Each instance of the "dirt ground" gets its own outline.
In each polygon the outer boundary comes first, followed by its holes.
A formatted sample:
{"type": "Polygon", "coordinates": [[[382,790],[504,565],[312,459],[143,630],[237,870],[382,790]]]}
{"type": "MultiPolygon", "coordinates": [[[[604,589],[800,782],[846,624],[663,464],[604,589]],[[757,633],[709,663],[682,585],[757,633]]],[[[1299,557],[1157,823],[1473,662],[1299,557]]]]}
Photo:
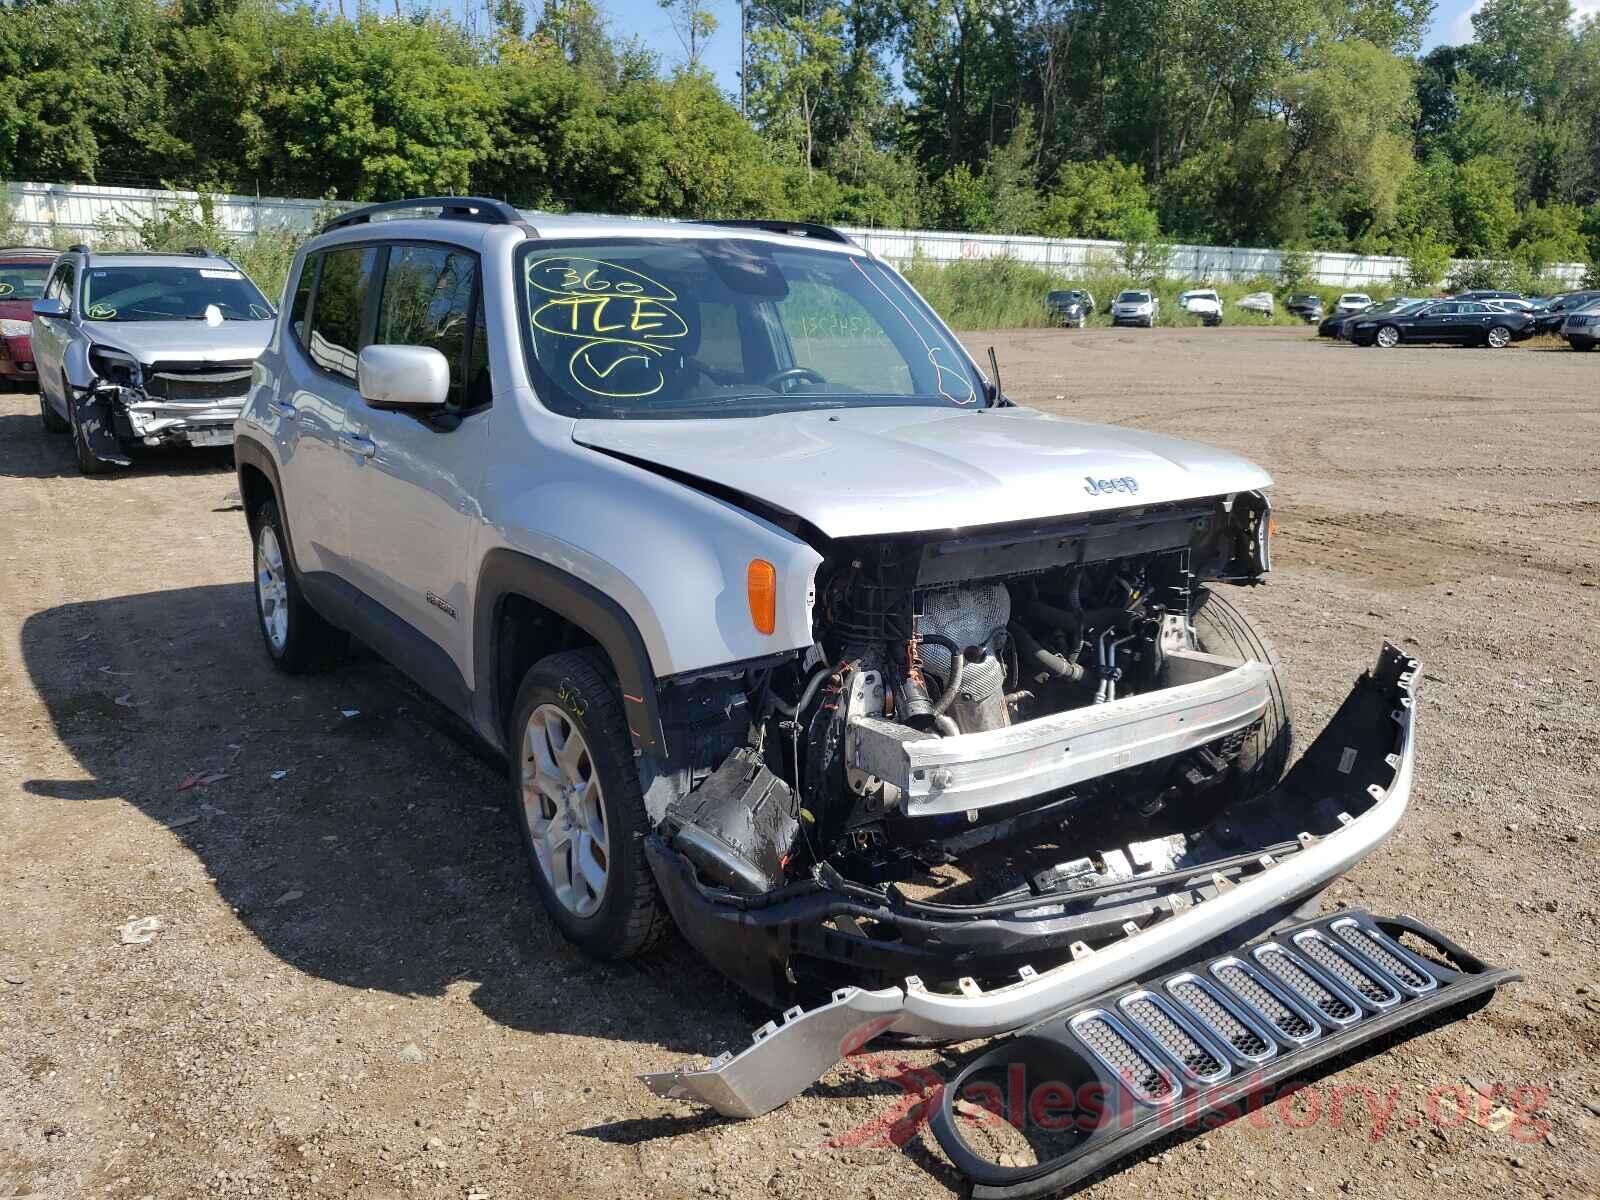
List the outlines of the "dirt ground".
{"type": "MultiPolygon", "coordinates": [[[[322,678],[290,680],[269,670],[254,626],[244,523],[226,464],[167,458],[100,480],[78,476],[66,441],[42,433],[33,396],[6,394],[0,410],[0,1196],[628,1197],[939,1197],[961,1186],[929,1134],[912,1126],[903,1147],[884,1131],[909,1106],[884,1057],[839,1069],[787,1107],[754,1122],[730,1123],[648,1094],[633,1074],[739,1046],[764,1018],[679,943],[634,964],[598,966],[577,956],[530,905],[518,835],[500,807],[500,772],[383,664],[364,658],[322,678]],[[119,927],[151,915],[162,927],[147,944],[122,945],[119,927]]],[[[1423,660],[1420,764],[1411,811],[1397,835],[1334,889],[1335,900],[1418,915],[1528,978],[1470,1017],[1344,1067],[1311,1089],[1362,1088],[1394,1105],[1385,1125],[1357,1101],[1271,1110],[1169,1148],[1091,1186],[1086,1195],[1593,1196],[1600,1176],[1600,813],[1600,357],[1542,348],[1356,350],[1291,329],[1035,332],[993,336],[1010,394],[1053,411],[1192,437],[1240,451],[1273,472],[1280,530],[1272,584],[1243,598],[1290,664],[1301,735],[1318,728],[1387,636],[1423,660]],[[1460,1119],[1456,1091],[1468,1080],[1525,1092],[1532,1118],[1498,1133],[1460,1119]]]]}

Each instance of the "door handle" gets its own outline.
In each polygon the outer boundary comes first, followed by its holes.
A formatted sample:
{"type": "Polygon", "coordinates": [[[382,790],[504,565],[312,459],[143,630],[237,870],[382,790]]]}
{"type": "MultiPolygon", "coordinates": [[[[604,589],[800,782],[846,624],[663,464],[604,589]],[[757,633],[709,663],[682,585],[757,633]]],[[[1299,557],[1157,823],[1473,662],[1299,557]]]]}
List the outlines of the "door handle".
{"type": "Polygon", "coordinates": [[[294,419],[298,414],[298,410],[294,404],[284,401],[275,399],[269,402],[269,407],[271,411],[280,417],[287,419],[294,419]]]}
{"type": "Polygon", "coordinates": [[[370,458],[375,455],[377,447],[371,439],[361,436],[343,432],[340,436],[341,445],[347,451],[360,458],[370,458]]]}

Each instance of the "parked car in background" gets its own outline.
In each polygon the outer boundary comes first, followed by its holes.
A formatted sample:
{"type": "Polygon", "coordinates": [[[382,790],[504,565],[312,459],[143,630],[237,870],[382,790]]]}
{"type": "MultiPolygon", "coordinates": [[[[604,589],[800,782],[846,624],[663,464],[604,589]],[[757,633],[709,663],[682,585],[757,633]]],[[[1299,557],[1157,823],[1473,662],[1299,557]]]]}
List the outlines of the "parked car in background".
{"type": "Polygon", "coordinates": [[[1196,289],[1182,292],[1178,299],[1179,307],[1191,315],[1200,318],[1206,326],[1216,326],[1222,323],[1222,304],[1219,294],[1213,289],[1196,289]]]}
{"type": "Polygon", "coordinates": [[[1533,312],[1533,306],[1529,301],[1518,298],[1493,298],[1482,301],[1501,311],[1528,313],[1533,312]]]}
{"type": "Polygon", "coordinates": [[[1574,350],[1592,351],[1600,341],[1600,299],[1582,308],[1569,313],[1561,326],[1560,333],[1574,350]]]}
{"type": "Polygon", "coordinates": [[[1525,314],[1508,312],[1491,307],[1487,302],[1453,301],[1430,302],[1405,312],[1364,313],[1352,321],[1348,329],[1348,339],[1359,345],[1390,348],[1403,343],[1446,343],[1486,346],[1497,349],[1532,335],[1533,320],[1525,314]]]}
{"type": "Polygon", "coordinates": [[[1087,317],[1096,311],[1094,299],[1091,293],[1082,289],[1069,289],[1048,292],[1046,299],[1047,312],[1060,324],[1069,327],[1084,328],[1087,317]]]}
{"type": "Polygon", "coordinates": [[[1318,335],[1338,339],[1347,336],[1349,326],[1357,317],[1372,316],[1390,313],[1405,313],[1435,301],[1416,298],[1395,298],[1375,305],[1361,312],[1333,312],[1319,324],[1318,335]]]}
{"type": "Polygon", "coordinates": [[[1466,291],[1455,295],[1448,298],[1460,301],[1494,301],[1515,300],[1520,301],[1524,299],[1521,293],[1505,290],[1480,289],[1466,291]]]}
{"type": "Polygon", "coordinates": [[[12,247],[0,249],[0,382],[16,383],[31,387],[37,379],[31,341],[32,302],[42,295],[57,252],[48,248],[12,247]]]}
{"type": "Polygon", "coordinates": [[[1111,306],[1112,325],[1141,325],[1148,328],[1152,326],[1159,312],[1159,300],[1152,292],[1144,290],[1126,290],[1119,294],[1111,306]]]}
{"type": "Polygon", "coordinates": [[[230,446],[233,426],[250,386],[253,364],[271,336],[275,308],[231,260],[200,250],[177,254],[95,252],[79,244],[60,256],[51,272],[42,297],[33,303],[32,339],[39,380],[41,420],[47,432],[71,434],[80,471],[88,475],[131,463],[126,451],[134,445],[230,446]]]}
{"type": "Polygon", "coordinates": [[[1275,308],[1275,298],[1271,292],[1258,292],[1248,294],[1237,302],[1239,308],[1269,316],[1273,315],[1275,308]]]}
{"type": "Polygon", "coordinates": [[[1291,294],[1286,303],[1286,309],[1292,314],[1298,316],[1308,324],[1321,322],[1324,317],[1324,302],[1319,295],[1307,293],[1291,294]]]}
{"type": "Polygon", "coordinates": [[[1340,295],[1335,305],[1335,313],[1352,313],[1359,312],[1372,306],[1374,302],[1370,295],[1364,293],[1350,292],[1340,295]]]}
{"type": "Polygon", "coordinates": [[[1534,314],[1534,332],[1541,334],[1559,333],[1569,313],[1577,311],[1600,299],[1600,290],[1589,289],[1563,293],[1551,298],[1548,305],[1534,314]]]}

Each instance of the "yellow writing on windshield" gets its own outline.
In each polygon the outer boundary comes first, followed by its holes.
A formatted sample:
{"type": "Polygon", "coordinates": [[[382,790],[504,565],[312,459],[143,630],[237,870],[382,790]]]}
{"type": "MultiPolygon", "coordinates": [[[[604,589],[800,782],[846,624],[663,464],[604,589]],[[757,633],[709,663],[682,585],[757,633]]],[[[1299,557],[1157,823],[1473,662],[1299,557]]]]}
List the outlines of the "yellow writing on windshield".
{"type": "Polygon", "coordinates": [[[533,261],[525,272],[529,287],[549,296],[531,314],[532,327],[546,334],[579,341],[568,360],[568,372],[574,384],[588,392],[608,398],[639,398],[655,394],[666,384],[658,363],[676,340],[688,336],[688,325],[675,307],[679,297],[670,288],[635,270],[602,260],[561,255],[533,261]]]}

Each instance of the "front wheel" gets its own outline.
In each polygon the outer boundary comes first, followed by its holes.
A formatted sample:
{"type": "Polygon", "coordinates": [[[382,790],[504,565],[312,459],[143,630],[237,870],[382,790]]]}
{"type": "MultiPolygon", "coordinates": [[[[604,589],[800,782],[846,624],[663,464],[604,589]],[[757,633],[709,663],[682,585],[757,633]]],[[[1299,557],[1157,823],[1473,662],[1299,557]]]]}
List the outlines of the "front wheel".
{"type": "Polygon", "coordinates": [[[348,635],[328,622],[306,602],[286,551],[288,543],[276,502],[268,499],[259,507],[252,525],[254,545],[253,561],[258,622],[272,665],[288,674],[303,674],[326,670],[338,662],[348,649],[348,635]]]}
{"type": "Polygon", "coordinates": [[[1496,349],[1502,349],[1509,345],[1512,339],[1511,331],[1506,327],[1497,325],[1488,330],[1486,337],[1486,343],[1489,348],[1496,349]]]}
{"type": "Polygon", "coordinates": [[[670,924],[644,855],[644,839],[649,826],[618,685],[604,656],[594,649],[584,649],[551,655],[532,666],[519,688],[511,728],[511,801],[528,851],[534,888],[560,933],[586,953],[600,959],[624,959],[647,949],[665,933],[670,924]]]}
{"type": "Polygon", "coordinates": [[[64,376],[61,381],[63,399],[69,414],[69,430],[71,434],[76,461],[81,474],[86,476],[103,474],[109,471],[111,465],[96,456],[88,444],[87,437],[78,418],[70,384],[64,376]]]}
{"type": "Polygon", "coordinates": [[[1269,703],[1261,721],[1244,740],[1235,767],[1241,788],[1240,798],[1251,798],[1265,793],[1279,782],[1287,765],[1293,737],[1287,676],[1272,645],[1252,624],[1240,609],[1212,589],[1201,589],[1190,617],[1200,650],[1265,665],[1270,669],[1269,703]]]}
{"type": "Polygon", "coordinates": [[[41,385],[39,395],[39,401],[41,422],[44,430],[47,434],[57,435],[71,432],[71,426],[69,422],[61,417],[50,404],[41,385]]]}
{"type": "Polygon", "coordinates": [[[1389,349],[1395,347],[1400,341],[1399,329],[1392,325],[1383,325],[1378,329],[1374,338],[1374,343],[1381,348],[1389,349]]]}

